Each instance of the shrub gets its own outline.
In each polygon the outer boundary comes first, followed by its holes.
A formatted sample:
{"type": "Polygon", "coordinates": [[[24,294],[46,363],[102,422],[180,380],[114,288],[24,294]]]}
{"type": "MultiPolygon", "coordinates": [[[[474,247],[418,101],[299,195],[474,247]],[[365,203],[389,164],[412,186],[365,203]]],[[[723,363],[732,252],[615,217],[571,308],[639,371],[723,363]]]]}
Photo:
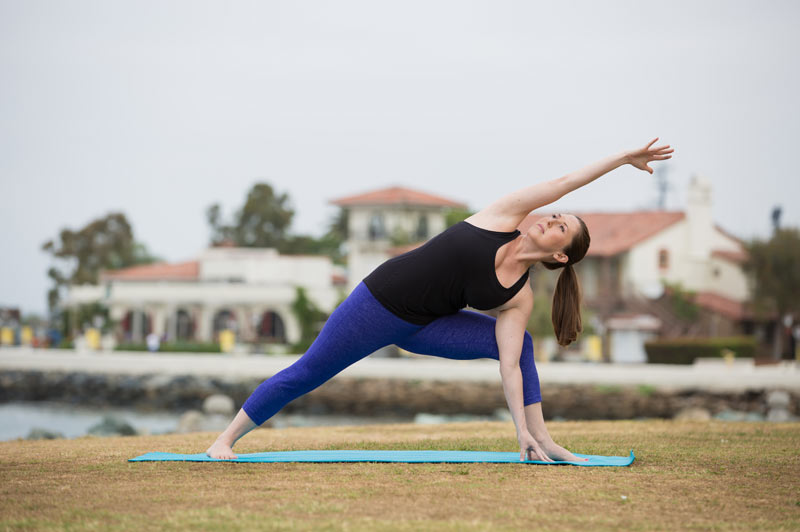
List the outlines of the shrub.
{"type": "Polygon", "coordinates": [[[657,340],[645,343],[645,348],[649,363],[672,364],[692,364],[696,358],[709,358],[722,357],[727,350],[731,351],[738,358],[753,358],[756,351],[756,342],[754,337],[719,337],[717,338],[688,338],[657,340]]]}
{"type": "MultiPolygon", "coordinates": [[[[168,352],[172,353],[177,352],[202,353],[221,353],[220,345],[217,343],[179,342],[173,342],[171,343],[161,343],[158,352],[168,352]]],[[[115,351],[148,351],[148,346],[144,343],[121,343],[115,347],[115,351]]]]}

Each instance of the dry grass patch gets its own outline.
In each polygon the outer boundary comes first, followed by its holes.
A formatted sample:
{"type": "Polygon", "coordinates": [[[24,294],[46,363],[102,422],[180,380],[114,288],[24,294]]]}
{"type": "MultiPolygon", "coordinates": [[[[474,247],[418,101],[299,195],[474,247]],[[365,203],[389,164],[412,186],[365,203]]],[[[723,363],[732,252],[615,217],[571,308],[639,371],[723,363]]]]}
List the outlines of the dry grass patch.
{"type": "MultiPolygon", "coordinates": [[[[550,423],[555,440],[580,453],[625,455],[633,447],[638,460],[630,468],[594,468],[539,466],[512,464],[366,464],[128,463],[126,459],[151,451],[190,453],[203,451],[216,435],[206,434],[0,443],[0,530],[83,528],[92,529],[305,530],[382,530],[513,530],[528,527],[540,529],[800,529],[800,424],[723,423],[679,423],[664,421],[550,423]]],[[[238,444],[237,452],[313,449],[419,449],[515,451],[516,442],[511,423],[466,423],[434,426],[392,425],[255,431],[238,444]]]]}

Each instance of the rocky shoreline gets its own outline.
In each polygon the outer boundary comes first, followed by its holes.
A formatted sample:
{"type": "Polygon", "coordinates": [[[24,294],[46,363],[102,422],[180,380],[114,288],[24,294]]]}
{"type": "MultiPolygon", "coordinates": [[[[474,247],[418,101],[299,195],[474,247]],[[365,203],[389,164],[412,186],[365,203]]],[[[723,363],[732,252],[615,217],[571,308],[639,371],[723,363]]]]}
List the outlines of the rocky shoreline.
{"type": "MultiPolygon", "coordinates": [[[[546,419],[563,419],[576,420],[698,417],[710,416],[749,419],[795,420],[800,413],[800,393],[777,390],[751,390],[740,393],[727,393],[698,390],[670,390],[647,386],[551,385],[543,386],[543,409],[546,419]]],[[[238,409],[262,379],[229,379],[200,376],[95,374],[53,371],[30,371],[12,370],[0,372],[0,402],[25,401],[54,401],[68,404],[93,407],[122,406],[148,411],[165,411],[182,412],[201,409],[204,399],[220,393],[231,398],[238,409]]],[[[506,406],[501,385],[491,382],[428,381],[384,378],[352,378],[338,377],[286,406],[283,412],[317,415],[344,414],[358,416],[414,416],[420,414],[449,415],[492,415],[506,406]]]]}

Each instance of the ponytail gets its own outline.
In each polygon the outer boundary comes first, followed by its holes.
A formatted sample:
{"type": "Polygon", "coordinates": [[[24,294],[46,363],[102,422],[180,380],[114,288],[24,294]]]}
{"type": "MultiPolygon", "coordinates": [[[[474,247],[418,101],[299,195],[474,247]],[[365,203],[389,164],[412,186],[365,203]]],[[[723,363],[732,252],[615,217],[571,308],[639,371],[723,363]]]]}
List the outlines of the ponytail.
{"type": "Polygon", "coordinates": [[[590,242],[590,237],[586,226],[582,219],[576,217],[580,223],[581,229],[568,247],[563,250],[569,260],[565,263],[541,263],[549,270],[562,269],[558,279],[553,298],[551,318],[558,344],[562,346],[567,346],[576,340],[578,335],[582,330],[582,321],[580,309],[581,292],[577,276],[572,266],[583,258],[588,250],[590,242]]]}
{"type": "Polygon", "coordinates": [[[572,267],[569,265],[563,268],[559,276],[553,298],[551,317],[558,344],[562,346],[567,346],[576,340],[578,335],[582,330],[582,322],[580,310],[580,301],[581,297],[579,284],[577,276],[572,267]]]}

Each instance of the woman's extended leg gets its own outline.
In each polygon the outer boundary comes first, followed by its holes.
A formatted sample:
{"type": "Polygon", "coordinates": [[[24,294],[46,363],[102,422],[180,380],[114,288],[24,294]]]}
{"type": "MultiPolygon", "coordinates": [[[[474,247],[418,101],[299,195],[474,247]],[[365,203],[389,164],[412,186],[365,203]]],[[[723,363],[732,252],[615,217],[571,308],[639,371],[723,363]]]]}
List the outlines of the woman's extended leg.
{"type": "MultiPolygon", "coordinates": [[[[495,331],[496,319],[480,313],[462,310],[455,314],[437,319],[397,345],[402,348],[415,353],[461,360],[468,360],[482,358],[492,358],[499,361],[499,353],[496,341],[495,331]]],[[[540,385],[534,360],[532,338],[526,331],[520,358],[520,366],[523,378],[523,396],[525,406],[541,401],[540,385]]]]}
{"type": "Polygon", "coordinates": [[[242,436],[271,417],[292,400],[313,390],[347,367],[380,348],[398,341],[418,331],[422,327],[401,320],[383,307],[362,283],[351,294],[331,315],[317,338],[305,354],[292,365],[264,381],[247,400],[230,425],[207,451],[208,456],[233,458],[232,445],[242,436]]]}

